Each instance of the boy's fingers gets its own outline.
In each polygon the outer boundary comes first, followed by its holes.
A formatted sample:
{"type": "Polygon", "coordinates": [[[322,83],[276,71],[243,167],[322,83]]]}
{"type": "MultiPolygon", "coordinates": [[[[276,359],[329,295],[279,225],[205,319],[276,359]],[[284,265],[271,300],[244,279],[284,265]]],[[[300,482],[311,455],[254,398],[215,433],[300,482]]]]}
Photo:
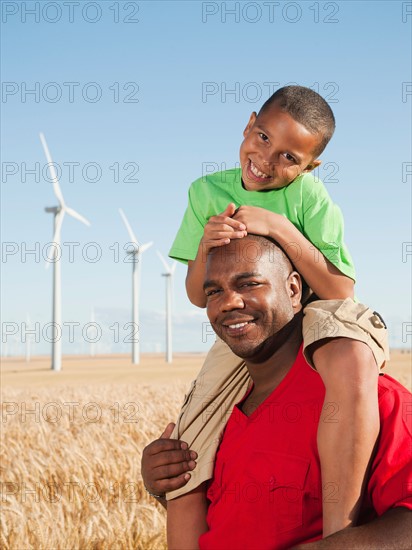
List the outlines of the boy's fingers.
{"type": "Polygon", "coordinates": [[[169,438],[170,438],[175,426],[175,424],[173,423],[169,423],[164,431],[160,437],[160,439],[169,438]]]}
{"type": "Polygon", "coordinates": [[[182,462],[175,464],[169,464],[160,466],[153,471],[153,476],[159,481],[174,478],[189,471],[193,470],[196,466],[196,461],[190,461],[188,462],[182,462]]]}
{"type": "Polygon", "coordinates": [[[180,464],[187,463],[193,460],[193,455],[191,451],[175,450],[172,450],[161,453],[159,453],[153,456],[151,462],[151,466],[153,469],[169,465],[176,464],[180,464]]]}
{"type": "Polygon", "coordinates": [[[225,210],[224,211],[221,215],[232,217],[236,210],[236,207],[234,203],[229,203],[225,210]]]}
{"type": "Polygon", "coordinates": [[[220,216],[216,216],[212,217],[209,221],[213,224],[219,224],[227,227],[224,228],[226,229],[237,229],[242,230],[246,229],[246,227],[244,223],[234,218],[221,215],[220,216]]]}
{"type": "Polygon", "coordinates": [[[241,238],[247,235],[246,231],[234,231],[230,232],[222,231],[216,231],[208,237],[204,242],[209,243],[215,245],[216,241],[222,241],[227,240],[227,242],[232,239],[241,238]]]}
{"type": "Polygon", "coordinates": [[[159,493],[164,493],[178,489],[186,485],[190,478],[191,477],[189,473],[185,473],[170,479],[160,481],[155,485],[159,493]]]}
{"type": "MultiPolygon", "coordinates": [[[[158,439],[153,442],[146,447],[143,451],[143,455],[150,455],[151,457],[155,455],[166,451],[181,450],[183,442],[179,440],[171,439],[158,439]]],[[[187,449],[187,445],[185,442],[185,446],[187,449]]]]}

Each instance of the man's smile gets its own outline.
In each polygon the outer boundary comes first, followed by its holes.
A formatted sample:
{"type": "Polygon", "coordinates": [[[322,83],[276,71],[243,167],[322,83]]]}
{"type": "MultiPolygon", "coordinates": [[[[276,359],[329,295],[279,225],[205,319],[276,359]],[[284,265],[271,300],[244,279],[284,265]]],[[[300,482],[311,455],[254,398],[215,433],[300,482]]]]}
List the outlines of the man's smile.
{"type": "Polygon", "coordinates": [[[219,324],[223,332],[229,337],[239,337],[245,335],[252,327],[256,325],[256,318],[250,317],[228,316],[222,320],[219,324]]]}

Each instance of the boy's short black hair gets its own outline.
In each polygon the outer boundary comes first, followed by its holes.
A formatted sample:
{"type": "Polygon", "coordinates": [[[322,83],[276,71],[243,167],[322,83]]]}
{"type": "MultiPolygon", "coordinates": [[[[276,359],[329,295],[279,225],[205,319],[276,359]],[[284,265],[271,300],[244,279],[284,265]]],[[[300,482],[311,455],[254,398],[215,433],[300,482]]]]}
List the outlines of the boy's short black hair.
{"type": "Polygon", "coordinates": [[[303,86],[290,85],[279,89],[266,101],[260,110],[258,116],[275,103],[279,105],[282,111],[286,112],[296,121],[301,124],[312,134],[320,134],[321,138],[320,142],[313,153],[315,158],[321,154],[334,133],[335,127],[335,119],[332,110],[326,101],[317,93],[311,89],[303,86]]]}

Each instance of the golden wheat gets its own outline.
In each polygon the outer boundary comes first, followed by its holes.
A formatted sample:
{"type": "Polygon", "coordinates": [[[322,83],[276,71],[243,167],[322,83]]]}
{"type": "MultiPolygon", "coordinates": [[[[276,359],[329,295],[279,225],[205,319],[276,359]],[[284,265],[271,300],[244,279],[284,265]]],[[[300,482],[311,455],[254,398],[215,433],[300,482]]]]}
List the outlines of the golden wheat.
{"type": "Polygon", "coordinates": [[[118,384],[113,386],[97,386],[72,389],[54,389],[27,391],[8,390],[2,401],[1,470],[2,505],[0,547],[9,550],[33,549],[38,550],[77,549],[88,550],[165,549],[165,513],[161,506],[144,491],[140,473],[141,452],[146,444],[158,437],[168,422],[175,420],[186,385],[180,384],[157,387],[118,384]]]}

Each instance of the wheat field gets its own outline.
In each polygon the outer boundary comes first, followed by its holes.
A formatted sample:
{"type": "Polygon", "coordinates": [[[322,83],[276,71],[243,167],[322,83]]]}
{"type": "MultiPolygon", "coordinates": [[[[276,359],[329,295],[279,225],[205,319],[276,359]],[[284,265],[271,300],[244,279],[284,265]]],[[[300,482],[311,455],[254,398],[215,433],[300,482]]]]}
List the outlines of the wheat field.
{"type": "MultiPolygon", "coordinates": [[[[22,359],[2,362],[1,481],[2,510],[1,515],[0,547],[9,550],[60,550],[73,549],[90,550],[117,549],[158,550],[166,548],[165,533],[165,510],[144,491],[140,473],[141,452],[145,445],[159,436],[168,422],[175,419],[188,384],[202,364],[202,355],[180,356],[170,367],[159,356],[151,355],[142,359],[142,365],[133,366],[127,357],[65,358],[61,373],[51,372],[46,359],[39,358],[25,364],[22,359]]],[[[389,372],[410,388],[410,354],[398,354],[387,368],[389,372]]]]}

